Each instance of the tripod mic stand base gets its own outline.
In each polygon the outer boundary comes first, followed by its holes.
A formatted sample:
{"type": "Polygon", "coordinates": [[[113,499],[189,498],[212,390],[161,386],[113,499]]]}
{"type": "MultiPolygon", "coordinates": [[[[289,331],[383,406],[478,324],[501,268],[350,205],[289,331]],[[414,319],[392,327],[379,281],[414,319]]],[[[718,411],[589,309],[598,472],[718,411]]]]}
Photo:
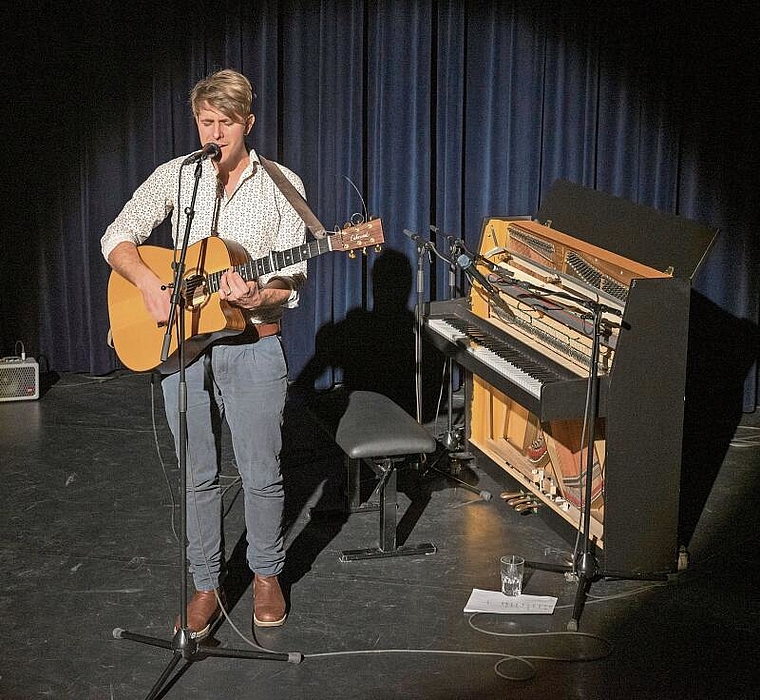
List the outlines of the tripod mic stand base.
{"type": "Polygon", "coordinates": [[[462,466],[461,462],[475,458],[469,453],[449,453],[444,450],[439,453],[437,457],[430,462],[425,464],[422,477],[429,472],[433,472],[450,480],[456,483],[461,487],[479,496],[485,501],[489,501],[493,498],[491,493],[473,486],[457,476],[461,472],[462,466]],[[447,460],[447,468],[442,468],[438,465],[445,457],[447,460]]]}
{"type": "Polygon", "coordinates": [[[440,441],[443,446],[447,451],[452,452],[458,450],[460,446],[460,441],[459,437],[456,432],[448,431],[441,436],[440,441]]]}
{"type": "Polygon", "coordinates": [[[587,551],[580,554],[575,566],[540,562],[525,561],[525,568],[563,574],[565,579],[569,583],[576,583],[577,587],[574,601],[572,617],[567,624],[567,631],[576,632],[579,628],[579,623],[586,599],[592,583],[601,579],[611,579],[637,581],[668,581],[668,575],[660,573],[645,573],[605,570],[600,568],[597,560],[593,553],[587,551]]]}
{"type": "Polygon", "coordinates": [[[173,675],[175,669],[180,661],[184,659],[187,666],[196,660],[208,657],[235,658],[259,660],[282,661],[295,664],[301,663],[305,657],[299,652],[282,653],[278,652],[232,649],[217,647],[201,647],[192,635],[192,631],[186,628],[178,629],[172,640],[167,640],[131,632],[120,628],[115,628],[112,633],[114,638],[132,641],[173,651],[172,657],[146,697],[146,700],[153,700],[160,696],[174,684],[182,670],[173,675]]]}

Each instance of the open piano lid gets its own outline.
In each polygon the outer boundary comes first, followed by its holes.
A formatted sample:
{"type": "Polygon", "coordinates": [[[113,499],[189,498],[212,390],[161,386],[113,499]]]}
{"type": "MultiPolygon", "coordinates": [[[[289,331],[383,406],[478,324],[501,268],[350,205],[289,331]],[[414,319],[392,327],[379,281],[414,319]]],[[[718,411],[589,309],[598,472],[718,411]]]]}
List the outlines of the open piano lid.
{"type": "Polygon", "coordinates": [[[692,280],[704,260],[718,233],[717,229],[673,214],[669,214],[564,180],[557,180],[542,202],[536,217],[537,221],[552,228],[661,271],[672,271],[673,276],[692,280]]]}

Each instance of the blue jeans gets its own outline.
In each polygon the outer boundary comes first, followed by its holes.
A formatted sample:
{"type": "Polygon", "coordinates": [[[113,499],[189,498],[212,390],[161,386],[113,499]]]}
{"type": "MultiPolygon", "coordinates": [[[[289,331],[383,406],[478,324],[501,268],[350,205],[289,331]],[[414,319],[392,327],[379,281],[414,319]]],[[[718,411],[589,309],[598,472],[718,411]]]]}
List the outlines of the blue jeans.
{"type": "MultiPolygon", "coordinates": [[[[287,387],[287,366],[279,336],[269,336],[252,343],[217,344],[186,368],[187,402],[187,530],[189,567],[197,590],[208,590],[219,587],[224,566],[222,507],[219,473],[221,422],[225,419],[230,429],[236,462],[242,480],[248,544],[247,559],[252,572],[265,576],[280,574],[285,558],[282,529],[284,490],[280,467],[281,431],[287,387]]],[[[167,418],[177,446],[179,429],[178,402],[179,372],[163,378],[162,384],[167,418]]]]}

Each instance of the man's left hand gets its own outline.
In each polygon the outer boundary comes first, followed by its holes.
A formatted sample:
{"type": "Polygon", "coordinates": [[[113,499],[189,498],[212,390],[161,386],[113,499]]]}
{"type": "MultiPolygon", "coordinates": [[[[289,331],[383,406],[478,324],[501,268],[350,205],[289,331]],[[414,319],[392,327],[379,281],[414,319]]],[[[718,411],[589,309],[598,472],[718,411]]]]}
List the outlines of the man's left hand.
{"type": "Polygon", "coordinates": [[[261,288],[256,281],[246,281],[236,272],[231,269],[223,273],[220,282],[220,298],[237,307],[249,310],[254,310],[264,306],[276,306],[282,304],[290,294],[290,289],[274,285],[261,288]]]}

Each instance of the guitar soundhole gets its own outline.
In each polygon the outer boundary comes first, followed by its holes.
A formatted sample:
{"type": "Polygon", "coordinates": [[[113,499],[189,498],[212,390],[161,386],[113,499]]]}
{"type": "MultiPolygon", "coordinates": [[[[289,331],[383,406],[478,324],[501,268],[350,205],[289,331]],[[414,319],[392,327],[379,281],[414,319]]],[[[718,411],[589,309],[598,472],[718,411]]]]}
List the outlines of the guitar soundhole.
{"type": "Polygon", "coordinates": [[[191,310],[203,306],[208,298],[207,286],[207,282],[205,277],[199,274],[193,274],[186,277],[183,283],[183,294],[186,309],[191,310]]]}

